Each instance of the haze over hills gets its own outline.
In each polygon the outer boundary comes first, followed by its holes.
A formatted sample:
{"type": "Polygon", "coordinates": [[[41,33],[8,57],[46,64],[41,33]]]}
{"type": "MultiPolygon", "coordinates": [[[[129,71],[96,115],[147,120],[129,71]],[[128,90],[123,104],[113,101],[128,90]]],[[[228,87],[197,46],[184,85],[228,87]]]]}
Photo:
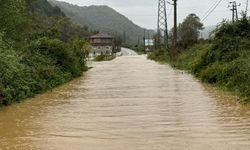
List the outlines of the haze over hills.
{"type": "Polygon", "coordinates": [[[217,26],[215,25],[213,26],[205,26],[203,30],[201,32],[201,36],[200,34],[201,38],[208,39],[210,38],[210,34],[215,30],[217,26]]]}
{"type": "MultiPolygon", "coordinates": [[[[142,41],[142,39],[144,35],[144,29],[141,27],[133,23],[133,22],[123,15],[119,13],[113,9],[107,6],[80,6],[74,5],[64,2],[53,0],[49,0],[49,1],[52,5],[57,6],[75,23],[82,26],[87,26],[91,28],[92,29],[97,30],[101,32],[106,32],[114,35],[118,35],[122,37],[126,41],[130,43],[137,43],[139,37],[142,41]]],[[[153,35],[154,31],[150,29],[150,35],[153,35]]]]}

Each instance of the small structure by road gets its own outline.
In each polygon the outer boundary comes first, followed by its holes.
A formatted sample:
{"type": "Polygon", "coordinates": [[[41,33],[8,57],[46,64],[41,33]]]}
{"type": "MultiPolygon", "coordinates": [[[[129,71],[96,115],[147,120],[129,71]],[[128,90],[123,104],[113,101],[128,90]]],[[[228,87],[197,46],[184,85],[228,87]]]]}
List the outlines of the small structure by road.
{"type": "Polygon", "coordinates": [[[105,33],[99,33],[90,37],[90,41],[92,48],[90,52],[90,57],[93,57],[103,55],[112,55],[113,43],[113,38],[114,40],[113,36],[109,35],[105,33]]]}

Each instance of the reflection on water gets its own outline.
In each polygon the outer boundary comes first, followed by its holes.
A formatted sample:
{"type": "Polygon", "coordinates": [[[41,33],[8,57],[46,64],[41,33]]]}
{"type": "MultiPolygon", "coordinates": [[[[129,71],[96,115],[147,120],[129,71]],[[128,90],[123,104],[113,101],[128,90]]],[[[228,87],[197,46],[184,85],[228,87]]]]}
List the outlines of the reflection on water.
{"type": "Polygon", "coordinates": [[[160,150],[178,150],[182,149],[199,150],[245,150],[250,149],[250,107],[239,104],[234,100],[230,100],[231,98],[202,85],[191,76],[181,72],[172,69],[165,65],[161,65],[151,61],[146,60],[145,56],[132,56],[128,57],[121,57],[109,62],[93,63],[94,68],[89,71],[82,77],[70,83],[59,88],[30,100],[0,110],[0,149],[19,149],[58,150],[160,150]]]}

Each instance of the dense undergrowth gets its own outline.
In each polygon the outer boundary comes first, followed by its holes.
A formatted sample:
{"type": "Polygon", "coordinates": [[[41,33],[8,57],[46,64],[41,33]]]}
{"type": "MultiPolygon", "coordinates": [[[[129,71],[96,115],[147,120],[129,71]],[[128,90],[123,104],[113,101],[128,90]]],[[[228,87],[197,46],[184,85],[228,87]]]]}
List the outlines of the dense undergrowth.
{"type": "Polygon", "coordinates": [[[174,67],[181,69],[186,70],[194,74],[198,77],[204,82],[210,83],[231,91],[241,96],[243,100],[250,101],[250,21],[244,18],[239,21],[233,24],[229,22],[225,22],[216,30],[213,38],[211,43],[199,43],[188,49],[179,54],[177,58],[171,60],[169,56],[166,57],[158,53],[153,53],[148,56],[149,59],[170,63],[174,67]]]}
{"type": "Polygon", "coordinates": [[[69,19],[68,20],[58,7],[53,7],[45,0],[9,0],[7,1],[2,1],[0,5],[1,10],[0,15],[1,22],[0,23],[0,105],[8,105],[14,102],[19,102],[25,99],[53,88],[74,78],[81,75],[83,71],[87,70],[86,63],[86,58],[88,54],[89,47],[88,43],[83,39],[92,33],[85,30],[71,23],[69,19]]]}

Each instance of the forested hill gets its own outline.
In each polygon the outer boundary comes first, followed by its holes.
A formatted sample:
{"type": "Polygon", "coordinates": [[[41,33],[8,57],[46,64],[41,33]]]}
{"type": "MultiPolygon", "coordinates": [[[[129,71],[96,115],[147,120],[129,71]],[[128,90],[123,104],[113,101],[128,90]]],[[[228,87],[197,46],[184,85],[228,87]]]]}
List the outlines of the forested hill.
{"type": "MultiPolygon", "coordinates": [[[[144,29],[135,24],[130,20],[113,9],[107,6],[94,6],[82,7],[75,5],[69,4],[65,2],[61,2],[54,0],[48,0],[55,6],[59,6],[62,10],[73,22],[83,26],[86,25],[92,27],[92,28],[100,31],[122,36],[123,40],[126,36],[126,41],[131,43],[132,42],[137,42],[139,37],[142,39],[144,33],[143,32],[144,29]]],[[[153,33],[153,31],[150,32],[153,33]]]]}

